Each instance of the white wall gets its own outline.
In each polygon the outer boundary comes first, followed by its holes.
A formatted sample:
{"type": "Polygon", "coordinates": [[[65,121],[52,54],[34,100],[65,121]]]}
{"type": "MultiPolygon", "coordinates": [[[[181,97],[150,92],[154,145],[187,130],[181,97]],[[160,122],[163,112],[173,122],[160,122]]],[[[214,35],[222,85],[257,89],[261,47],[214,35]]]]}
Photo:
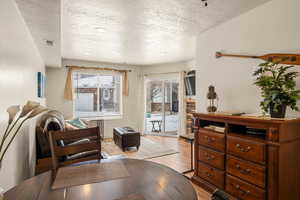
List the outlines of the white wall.
{"type": "Polygon", "coordinates": [[[142,73],[143,75],[148,74],[155,74],[173,72],[177,72],[186,71],[190,70],[195,69],[195,61],[193,60],[189,60],[191,61],[186,61],[171,63],[158,64],[154,65],[143,66],[142,69],[142,73]]]}
{"type": "Polygon", "coordinates": [[[107,138],[112,137],[113,129],[114,127],[129,126],[135,128],[136,130],[140,130],[138,122],[139,120],[139,113],[136,111],[140,110],[140,104],[139,99],[141,94],[140,91],[141,84],[140,78],[141,68],[136,66],[129,66],[114,64],[100,63],[84,61],[70,60],[63,60],[63,67],[58,69],[54,68],[47,68],[46,73],[47,77],[46,90],[47,106],[52,109],[55,109],[63,113],[66,119],[73,118],[73,101],[66,101],[64,98],[64,91],[65,83],[67,75],[67,70],[66,65],[86,66],[99,67],[109,67],[119,69],[133,70],[128,74],[129,84],[129,97],[123,97],[123,118],[119,119],[105,120],[105,137],[107,138]]]}
{"type": "MultiPolygon", "coordinates": [[[[252,75],[254,67],[264,61],[252,59],[225,58],[215,59],[215,52],[220,51],[227,53],[258,55],[270,53],[300,53],[300,11],[299,13],[300,4],[299,0],[273,0],[204,33],[199,36],[196,56],[197,74],[197,110],[201,112],[206,112],[206,94],[210,83],[214,85],[219,96],[219,110],[238,110],[248,112],[259,112],[260,91],[253,83],[252,75]]],[[[299,113],[289,112],[289,115],[295,115],[299,116],[299,113]]],[[[298,83],[300,87],[300,79],[298,83]]]]}
{"type": "MultiPolygon", "coordinates": [[[[6,125],[8,117],[6,110],[10,105],[24,104],[28,100],[40,101],[44,105],[44,99],[37,99],[37,72],[39,71],[44,72],[44,64],[40,55],[34,43],[31,35],[18,9],[14,0],[1,0],[0,13],[0,70],[0,135],[2,135],[6,125]]],[[[34,121],[28,122],[12,144],[5,157],[2,168],[0,171],[0,186],[6,190],[14,186],[32,175],[35,165],[35,129],[34,121]]]]}

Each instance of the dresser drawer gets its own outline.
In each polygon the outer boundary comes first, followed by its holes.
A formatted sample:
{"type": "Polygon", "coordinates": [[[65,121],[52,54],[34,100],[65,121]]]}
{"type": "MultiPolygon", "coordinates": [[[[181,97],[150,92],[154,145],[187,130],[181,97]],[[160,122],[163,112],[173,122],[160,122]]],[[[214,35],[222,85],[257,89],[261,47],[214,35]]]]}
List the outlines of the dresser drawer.
{"type": "Polygon", "coordinates": [[[261,143],[257,142],[239,138],[238,137],[228,136],[227,139],[227,153],[237,156],[241,158],[255,162],[264,164],[265,162],[266,147],[264,143],[261,143]]]}
{"type": "Polygon", "coordinates": [[[198,158],[199,160],[219,169],[224,170],[225,166],[224,167],[224,162],[225,154],[223,153],[218,152],[213,150],[211,150],[207,148],[199,146],[199,151],[198,158]]]}
{"type": "Polygon", "coordinates": [[[201,129],[200,128],[198,135],[199,144],[215,149],[224,152],[225,150],[225,139],[224,134],[222,134],[216,133],[212,131],[201,129]]]}
{"type": "Polygon", "coordinates": [[[202,178],[216,186],[222,189],[224,189],[224,171],[219,170],[215,168],[209,166],[200,162],[198,162],[198,176],[202,178]]]}
{"type": "Polygon", "coordinates": [[[228,156],[227,159],[227,172],[233,175],[251,183],[263,188],[265,188],[265,175],[266,177],[265,171],[265,167],[251,162],[241,160],[232,156],[228,156]]]}
{"type": "Polygon", "coordinates": [[[264,200],[265,198],[265,191],[253,185],[247,183],[239,179],[229,175],[226,175],[226,191],[235,197],[236,197],[243,200],[264,200]]]}

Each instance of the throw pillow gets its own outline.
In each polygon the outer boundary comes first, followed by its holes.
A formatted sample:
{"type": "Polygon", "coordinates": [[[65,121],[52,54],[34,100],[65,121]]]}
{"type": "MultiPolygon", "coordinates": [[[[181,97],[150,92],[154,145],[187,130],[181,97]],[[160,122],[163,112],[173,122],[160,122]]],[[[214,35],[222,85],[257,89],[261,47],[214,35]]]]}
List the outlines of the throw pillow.
{"type": "Polygon", "coordinates": [[[65,121],[67,122],[66,123],[70,124],[70,125],[75,127],[78,128],[83,129],[88,128],[86,123],[84,123],[81,119],[77,118],[74,119],[65,121]]]}

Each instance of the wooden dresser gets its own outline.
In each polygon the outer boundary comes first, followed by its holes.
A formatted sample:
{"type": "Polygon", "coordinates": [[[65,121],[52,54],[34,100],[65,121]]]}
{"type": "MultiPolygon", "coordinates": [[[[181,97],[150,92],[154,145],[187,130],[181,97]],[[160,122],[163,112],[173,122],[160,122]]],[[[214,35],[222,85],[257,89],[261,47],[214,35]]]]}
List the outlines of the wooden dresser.
{"type": "Polygon", "coordinates": [[[196,119],[195,152],[195,173],[192,180],[205,189],[212,192],[217,188],[222,189],[236,198],[246,200],[260,200],[264,199],[271,200],[300,200],[300,119],[279,120],[273,119],[263,119],[251,117],[242,117],[214,114],[209,114],[193,113],[196,119]],[[220,131],[211,130],[207,128],[209,126],[225,127],[224,132],[220,131]],[[260,130],[260,135],[253,134],[249,134],[249,129],[260,130]]]}

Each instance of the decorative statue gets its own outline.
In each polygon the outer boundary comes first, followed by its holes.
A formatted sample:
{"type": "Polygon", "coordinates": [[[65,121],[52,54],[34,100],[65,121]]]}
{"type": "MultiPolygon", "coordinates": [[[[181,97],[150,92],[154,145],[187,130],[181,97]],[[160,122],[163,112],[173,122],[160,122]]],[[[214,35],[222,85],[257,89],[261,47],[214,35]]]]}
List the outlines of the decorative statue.
{"type": "Polygon", "coordinates": [[[216,107],[215,102],[218,98],[217,93],[215,91],[215,87],[211,85],[208,87],[208,91],[207,96],[209,106],[207,107],[207,111],[210,112],[216,112],[217,110],[217,105],[216,107]]]}

